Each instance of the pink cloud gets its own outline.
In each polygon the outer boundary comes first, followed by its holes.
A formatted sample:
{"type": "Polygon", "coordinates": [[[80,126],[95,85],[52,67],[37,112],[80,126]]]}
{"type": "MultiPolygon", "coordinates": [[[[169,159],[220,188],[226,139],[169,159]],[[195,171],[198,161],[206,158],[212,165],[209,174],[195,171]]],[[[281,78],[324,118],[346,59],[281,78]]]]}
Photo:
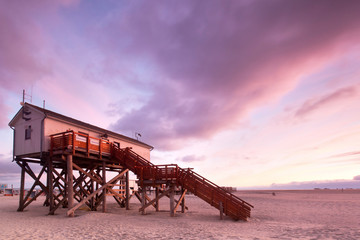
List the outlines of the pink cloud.
{"type": "Polygon", "coordinates": [[[295,117],[304,117],[309,114],[322,108],[323,109],[328,107],[335,103],[340,102],[338,101],[344,100],[357,96],[358,92],[357,93],[357,88],[356,86],[352,86],[350,87],[342,88],[324,96],[318,97],[315,99],[308,100],[305,102],[303,104],[295,113],[295,117]]]}
{"type": "Polygon", "coordinates": [[[118,62],[118,52],[122,53],[121,59],[138,59],[145,58],[157,68],[152,87],[148,87],[147,91],[152,91],[153,96],[142,108],[130,112],[112,126],[115,130],[122,131],[129,129],[137,129],[154,141],[154,145],[164,149],[172,149],[181,146],[186,139],[208,137],[236,123],[255,108],[276,100],[294,88],[298,82],[300,76],[310,73],[314,69],[321,67],[328,61],[342,54],[359,40],[360,32],[356,24],[359,20],[360,2],[350,1],[345,4],[338,1],[273,1],[269,2],[257,1],[246,3],[235,1],[216,1],[206,2],[192,1],[172,2],[166,1],[159,5],[146,2],[135,4],[113,16],[105,27],[101,35],[103,50],[111,61],[118,62]]]}
{"type": "Polygon", "coordinates": [[[185,156],[180,159],[177,159],[183,162],[190,163],[188,162],[193,162],[204,161],[205,159],[205,157],[204,156],[189,155],[185,156]]]}

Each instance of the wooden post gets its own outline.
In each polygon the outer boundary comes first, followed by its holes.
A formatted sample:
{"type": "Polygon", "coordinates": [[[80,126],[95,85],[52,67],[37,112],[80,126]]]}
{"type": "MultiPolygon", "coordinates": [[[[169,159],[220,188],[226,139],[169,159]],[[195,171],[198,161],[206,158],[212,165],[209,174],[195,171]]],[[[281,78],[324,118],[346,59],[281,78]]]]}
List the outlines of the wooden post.
{"type": "MultiPolygon", "coordinates": [[[[95,209],[95,197],[92,197],[90,201],[91,209],[91,211],[94,211],[95,209]]],[[[94,182],[93,178],[90,178],[90,192],[94,192],[94,182]]]]}
{"type": "MultiPolygon", "coordinates": [[[[68,203],[68,207],[70,210],[73,206],[74,195],[73,192],[73,167],[72,163],[73,161],[73,157],[70,153],[68,156],[67,154],[67,193],[68,203]]],[[[72,212],[72,213],[68,215],[70,217],[74,217],[74,212],[72,212]]]]}
{"type": "Polygon", "coordinates": [[[156,186],[156,190],[155,195],[156,193],[156,210],[158,213],[159,209],[159,197],[158,199],[159,193],[159,188],[160,187],[156,186]]]}
{"type": "MultiPolygon", "coordinates": [[[[143,186],[142,189],[142,193],[141,191],[142,195],[141,202],[142,207],[144,207],[146,204],[146,196],[145,198],[146,192],[146,187],[143,186]]],[[[146,215],[146,210],[147,209],[143,208],[142,213],[142,215],[146,215]]]]}
{"type": "Polygon", "coordinates": [[[224,217],[223,212],[223,204],[220,200],[219,204],[220,212],[220,220],[223,220],[224,217]]]}
{"type": "MultiPolygon", "coordinates": [[[[185,195],[184,196],[181,202],[181,212],[184,213],[185,213],[185,195]]],[[[182,188],[182,194],[184,194],[184,191],[185,193],[186,194],[186,192],[185,191],[187,190],[184,190],[184,188],[182,188]]]]}
{"type": "Polygon", "coordinates": [[[23,211],[24,201],[24,191],[25,175],[25,170],[23,164],[21,166],[21,175],[20,190],[19,203],[19,207],[17,211],[23,211]]]}
{"type": "Polygon", "coordinates": [[[174,189],[174,185],[171,185],[170,188],[170,194],[169,192],[170,198],[170,216],[173,217],[175,216],[174,209],[174,196],[175,192],[174,189]]]}
{"type": "Polygon", "coordinates": [[[53,215],[54,213],[53,208],[54,210],[54,202],[53,185],[53,165],[52,158],[47,158],[48,164],[47,178],[48,180],[48,189],[49,209],[50,209],[49,214],[53,215]]]}
{"type": "MultiPolygon", "coordinates": [[[[103,191],[103,199],[102,212],[106,212],[106,196],[107,188],[104,188],[103,191]]],[[[103,185],[107,184],[106,183],[106,174],[105,161],[103,161],[102,164],[102,171],[103,181],[103,185]]]]}
{"type": "Polygon", "coordinates": [[[125,192],[126,190],[125,194],[126,194],[125,204],[126,210],[127,210],[131,209],[129,207],[129,199],[130,201],[129,197],[130,193],[129,195],[130,190],[129,183],[129,172],[126,172],[126,176],[125,174],[126,180],[126,184],[125,188],[126,186],[125,192]]]}

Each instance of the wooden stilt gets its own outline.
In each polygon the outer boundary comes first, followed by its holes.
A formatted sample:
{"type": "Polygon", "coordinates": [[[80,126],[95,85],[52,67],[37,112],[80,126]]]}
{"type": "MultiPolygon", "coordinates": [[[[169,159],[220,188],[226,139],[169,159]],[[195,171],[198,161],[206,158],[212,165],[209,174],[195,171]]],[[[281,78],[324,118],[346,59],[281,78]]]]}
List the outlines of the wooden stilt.
{"type": "Polygon", "coordinates": [[[184,196],[181,202],[181,212],[184,213],[185,213],[185,197],[187,190],[187,189],[182,188],[182,193],[183,191],[182,195],[184,196]]]}
{"type": "Polygon", "coordinates": [[[48,187],[49,191],[48,195],[49,205],[49,214],[53,215],[55,213],[53,212],[54,206],[54,197],[53,180],[53,163],[51,158],[47,158],[48,166],[47,176],[48,182],[48,187]]]}
{"type": "Polygon", "coordinates": [[[25,169],[23,165],[24,163],[21,166],[21,175],[20,190],[19,203],[19,207],[17,211],[23,211],[24,207],[24,191],[25,175],[25,169]]]}
{"type": "Polygon", "coordinates": [[[124,187],[126,187],[125,191],[126,189],[125,193],[126,197],[125,195],[125,204],[126,210],[127,210],[131,209],[129,207],[129,199],[130,201],[129,197],[130,193],[129,180],[129,172],[127,172],[125,176],[126,176],[126,186],[124,187]]]}
{"type": "Polygon", "coordinates": [[[155,195],[156,199],[156,210],[158,213],[159,209],[159,188],[157,185],[156,187],[155,193],[156,197],[155,195]]]}
{"type": "Polygon", "coordinates": [[[220,220],[223,220],[224,216],[223,211],[223,204],[220,200],[219,206],[220,212],[220,220]]]}
{"type": "Polygon", "coordinates": [[[170,196],[170,216],[173,217],[175,216],[174,209],[174,196],[175,192],[174,189],[174,185],[171,185],[170,188],[170,194],[169,192],[170,196]]]}
{"type": "MultiPolygon", "coordinates": [[[[107,190],[108,189],[104,188],[102,193],[103,195],[103,200],[102,198],[103,203],[102,208],[102,212],[106,212],[106,194],[107,190]]],[[[106,183],[106,174],[105,161],[103,161],[102,164],[102,168],[103,184],[102,183],[103,187],[106,183]]]]}
{"type": "MultiPolygon", "coordinates": [[[[70,210],[73,206],[73,201],[74,197],[73,190],[73,156],[69,154],[68,156],[67,154],[67,191],[68,207],[70,210]]],[[[70,217],[74,217],[74,212],[71,213],[67,215],[70,217]]]]}
{"type": "Polygon", "coordinates": [[[152,199],[154,200],[151,200],[139,209],[139,211],[143,211],[146,208],[152,205],[153,206],[156,208],[155,202],[159,200],[161,198],[167,195],[170,191],[170,189],[166,190],[168,191],[163,192],[159,195],[157,196],[159,197],[152,199]]]}
{"type": "MultiPolygon", "coordinates": [[[[95,211],[96,210],[95,207],[95,199],[93,196],[90,201],[91,207],[91,211],[95,211]]],[[[90,186],[91,190],[89,191],[94,192],[94,181],[91,177],[90,182],[90,186]]]]}
{"type": "Polygon", "coordinates": [[[128,170],[129,169],[125,170],[121,173],[112,179],[107,183],[105,184],[101,187],[92,193],[87,196],[87,197],[83,199],[77,204],[67,211],[67,215],[69,216],[69,215],[74,213],[74,211],[84,204],[86,202],[105,188],[112,184],[121,177],[128,171],[128,170]]]}
{"type": "MultiPolygon", "coordinates": [[[[186,188],[182,193],[182,194],[179,200],[178,200],[176,205],[173,210],[174,214],[175,214],[177,209],[180,204],[182,204],[183,200],[185,199],[185,195],[187,191],[186,188]]],[[[185,210],[185,207],[184,208],[185,210]]]]}
{"type": "Polygon", "coordinates": [[[145,215],[146,214],[146,210],[144,206],[146,205],[146,196],[145,198],[146,194],[146,188],[144,187],[142,187],[141,198],[142,202],[141,200],[142,210],[142,215],[145,215]]]}

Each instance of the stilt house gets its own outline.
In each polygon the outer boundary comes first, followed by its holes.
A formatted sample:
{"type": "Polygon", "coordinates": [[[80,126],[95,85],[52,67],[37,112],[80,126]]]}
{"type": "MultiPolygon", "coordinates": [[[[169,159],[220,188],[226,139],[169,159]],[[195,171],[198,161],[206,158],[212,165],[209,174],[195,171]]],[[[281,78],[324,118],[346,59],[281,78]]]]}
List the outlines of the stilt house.
{"type": "Polygon", "coordinates": [[[190,168],[184,169],[175,164],[156,165],[150,162],[150,151],[154,148],[145,143],[102,128],[97,127],[83,122],[25,102],[9,124],[14,131],[13,148],[14,161],[21,167],[20,198],[18,211],[22,211],[41,194],[46,194],[44,205],[49,206],[49,214],[53,214],[60,206],[68,208],[66,215],[74,217],[74,212],[86,203],[90,210],[96,210],[101,204],[104,212],[106,212],[106,196],[111,194],[120,206],[129,209],[129,201],[134,194],[142,204],[139,211],[145,214],[146,208],[153,206],[159,212],[159,199],[166,196],[170,198],[170,215],[174,216],[179,206],[181,206],[181,212],[185,213],[185,195],[187,190],[220,210],[220,215],[226,214],[236,220],[249,218],[252,205],[232,194],[191,170],[190,168]],[[133,172],[138,179],[139,190],[133,187],[133,193],[130,193],[129,171],[133,172]],[[30,177],[35,181],[28,192],[24,195],[25,176],[30,177]],[[156,188],[155,199],[150,199],[146,192],[149,187],[156,188]],[[37,164],[42,167],[39,173],[33,172],[31,165],[37,164]],[[181,189],[181,195],[178,201],[174,199],[175,189],[181,189]],[[107,180],[107,172],[111,172],[117,175],[111,179],[107,180]],[[47,180],[45,184],[39,179],[45,174],[47,180]],[[31,193],[37,188],[42,189],[31,197],[31,193]]]}

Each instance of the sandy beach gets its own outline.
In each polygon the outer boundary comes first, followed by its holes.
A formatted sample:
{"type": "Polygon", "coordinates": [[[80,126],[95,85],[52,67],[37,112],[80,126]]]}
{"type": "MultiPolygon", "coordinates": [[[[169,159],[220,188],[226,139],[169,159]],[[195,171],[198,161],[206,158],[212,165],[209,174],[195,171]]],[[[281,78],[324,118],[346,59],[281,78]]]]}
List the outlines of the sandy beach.
{"type": "Polygon", "coordinates": [[[47,215],[48,208],[42,206],[45,197],[40,197],[22,212],[17,212],[18,196],[10,197],[0,196],[0,239],[154,239],[360,239],[360,190],[311,190],[307,191],[275,191],[275,196],[269,191],[243,191],[235,193],[255,206],[248,222],[235,221],[227,217],[223,220],[219,220],[219,212],[215,209],[200,199],[192,195],[187,196],[186,203],[190,210],[185,213],[178,213],[172,219],[169,215],[169,201],[166,197],[160,200],[160,212],[155,212],[155,208],[148,208],[147,215],[141,215],[138,211],[140,204],[135,198],[131,199],[130,210],[121,209],[112,198],[108,196],[108,212],[104,214],[100,211],[94,212],[84,210],[77,210],[74,218],[65,217],[65,209],[59,209],[54,216],[47,215]]]}

